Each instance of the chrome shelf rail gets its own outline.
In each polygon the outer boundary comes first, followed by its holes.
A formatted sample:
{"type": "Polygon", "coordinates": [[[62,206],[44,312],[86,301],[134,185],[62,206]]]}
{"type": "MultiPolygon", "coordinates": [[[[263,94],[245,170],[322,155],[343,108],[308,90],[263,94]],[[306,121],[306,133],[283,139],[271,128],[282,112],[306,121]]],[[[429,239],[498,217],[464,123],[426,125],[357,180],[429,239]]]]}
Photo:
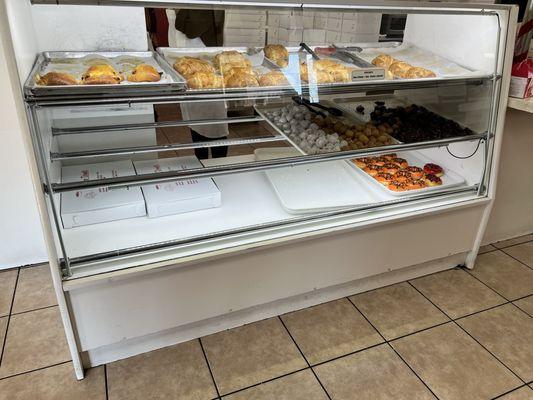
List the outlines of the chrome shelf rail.
{"type": "Polygon", "coordinates": [[[57,193],[79,190],[91,189],[101,187],[115,188],[128,187],[168,182],[184,179],[200,178],[259,171],[267,169],[290,167],[319,162],[342,160],[374,154],[380,154],[398,151],[413,150],[445,146],[452,143],[482,140],[486,138],[486,134],[475,134],[459,137],[408,144],[397,144],[367,149],[313,155],[309,155],[228,165],[201,168],[182,171],[173,171],[95,180],[76,182],[52,183],[51,188],[52,192],[57,193]]]}
{"type": "Polygon", "coordinates": [[[149,123],[121,124],[100,126],[62,128],[52,127],[51,131],[53,136],[79,134],[83,134],[101,132],[126,131],[131,130],[148,129],[174,127],[187,126],[218,125],[216,124],[229,124],[264,121],[264,118],[259,116],[250,116],[248,117],[234,117],[222,119],[181,120],[177,121],[164,121],[149,123]]]}
{"type": "Polygon", "coordinates": [[[388,91],[404,89],[411,89],[466,85],[480,85],[487,81],[493,81],[494,74],[483,74],[461,77],[439,78],[430,78],[414,80],[407,80],[359,81],[331,86],[303,86],[299,88],[271,88],[265,87],[224,90],[211,89],[207,90],[193,90],[178,94],[162,94],[155,96],[140,95],[136,96],[120,97],[120,93],[111,94],[107,97],[71,96],[44,97],[42,98],[27,96],[26,101],[42,107],[59,107],[63,106],[127,104],[146,103],[154,104],[192,102],[216,101],[261,100],[273,100],[280,97],[291,97],[295,95],[307,96],[310,92],[319,95],[341,95],[373,91],[388,91]]]}
{"type": "Polygon", "coordinates": [[[279,135],[273,136],[260,136],[244,138],[228,139],[216,140],[205,142],[183,143],[162,145],[130,147],[111,149],[95,150],[60,153],[50,153],[50,157],[52,161],[59,161],[90,158],[129,155],[143,154],[202,148],[207,148],[223,146],[233,146],[260,143],[282,141],[287,141],[286,137],[279,135]]]}
{"type": "Polygon", "coordinates": [[[194,236],[189,238],[173,240],[121,249],[77,257],[70,258],[69,261],[71,268],[78,268],[89,267],[93,264],[102,261],[115,261],[140,254],[154,253],[178,247],[197,243],[203,241],[210,241],[233,235],[240,235],[267,229],[282,228],[288,225],[311,223],[324,218],[346,216],[357,212],[372,211],[383,207],[398,206],[411,202],[428,200],[433,198],[458,195],[469,193],[476,194],[478,189],[477,185],[455,188],[445,189],[434,192],[407,196],[374,204],[349,207],[338,210],[322,212],[310,215],[301,216],[277,221],[221,231],[209,234],[194,236]]]}

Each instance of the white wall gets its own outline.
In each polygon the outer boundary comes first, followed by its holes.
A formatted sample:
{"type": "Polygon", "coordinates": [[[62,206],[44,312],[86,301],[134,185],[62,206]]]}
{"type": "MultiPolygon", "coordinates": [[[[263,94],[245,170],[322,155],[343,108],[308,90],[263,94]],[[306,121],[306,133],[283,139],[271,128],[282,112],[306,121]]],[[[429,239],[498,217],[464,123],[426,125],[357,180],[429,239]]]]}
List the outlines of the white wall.
{"type": "Polygon", "coordinates": [[[1,40],[0,43],[0,110],[2,110],[2,117],[0,121],[0,135],[2,142],[0,149],[0,269],[45,261],[47,257],[28,165],[15,104],[14,91],[21,91],[16,81],[10,83],[10,75],[7,68],[7,56],[1,40]]]}

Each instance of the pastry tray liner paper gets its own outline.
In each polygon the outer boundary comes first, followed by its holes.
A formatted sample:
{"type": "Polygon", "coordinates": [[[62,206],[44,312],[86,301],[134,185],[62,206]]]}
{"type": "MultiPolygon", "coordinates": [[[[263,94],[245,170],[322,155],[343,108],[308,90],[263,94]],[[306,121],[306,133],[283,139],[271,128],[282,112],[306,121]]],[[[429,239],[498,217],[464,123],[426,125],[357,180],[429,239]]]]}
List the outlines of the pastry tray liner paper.
{"type": "Polygon", "coordinates": [[[111,87],[115,88],[127,86],[129,87],[164,86],[177,84],[183,86],[184,82],[171,71],[162,63],[158,62],[155,53],[149,52],[45,52],[40,54],[37,60],[38,65],[34,69],[26,85],[32,92],[39,91],[52,91],[55,89],[63,89],[72,88],[78,91],[84,91],[90,88],[91,91],[98,91],[98,87],[102,89],[111,87]],[[107,63],[114,67],[117,71],[123,75],[124,79],[121,83],[117,84],[91,85],[72,85],[46,86],[37,84],[38,75],[42,76],[49,72],[65,72],[71,74],[79,80],[83,74],[89,67],[99,63],[107,63]],[[161,75],[161,79],[157,82],[128,82],[127,77],[134,67],[143,63],[148,64],[154,67],[161,75]]]}
{"type": "Polygon", "coordinates": [[[476,76],[482,74],[481,71],[473,71],[460,65],[428,51],[423,50],[415,46],[408,43],[404,43],[398,46],[389,48],[384,47],[368,48],[364,48],[362,52],[357,53],[360,58],[370,62],[376,57],[381,54],[386,54],[417,67],[422,67],[433,71],[439,77],[445,78],[454,77],[463,77],[476,76]]]}

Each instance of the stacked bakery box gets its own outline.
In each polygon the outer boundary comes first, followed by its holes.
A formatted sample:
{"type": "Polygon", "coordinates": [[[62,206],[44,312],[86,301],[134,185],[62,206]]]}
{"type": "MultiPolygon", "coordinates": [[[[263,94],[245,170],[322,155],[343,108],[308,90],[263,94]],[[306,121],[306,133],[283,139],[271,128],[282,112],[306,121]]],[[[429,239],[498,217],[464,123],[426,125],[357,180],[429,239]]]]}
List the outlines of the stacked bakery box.
{"type": "Polygon", "coordinates": [[[298,46],[302,41],[310,45],[322,45],[328,43],[347,43],[378,42],[381,19],[381,14],[373,13],[351,13],[331,12],[317,13],[309,11],[268,11],[268,43],[279,43],[289,47],[298,46]]]}
{"type": "Polygon", "coordinates": [[[265,45],[266,31],[267,15],[266,11],[240,10],[230,10],[225,12],[224,31],[224,46],[234,46],[261,47],[265,45]]]}
{"type": "MultiPolygon", "coordinates": [[[[119,188],[113,189],[102,187],[93,189],[61,193],[61,216],[64,228],[70,228],[144,216],[148,214],[149,218],[160,217],[218,207],[221,205],[221,193],[211,177],[200,179],[189,179],[140,187],[119,188]]],[[[154,160],[133,161],[128,160],[62,167],[62,182],[73,182],[100,179],[104,179],[143,174],[201,168],[202,165],[195,156],[154,160]]]]}

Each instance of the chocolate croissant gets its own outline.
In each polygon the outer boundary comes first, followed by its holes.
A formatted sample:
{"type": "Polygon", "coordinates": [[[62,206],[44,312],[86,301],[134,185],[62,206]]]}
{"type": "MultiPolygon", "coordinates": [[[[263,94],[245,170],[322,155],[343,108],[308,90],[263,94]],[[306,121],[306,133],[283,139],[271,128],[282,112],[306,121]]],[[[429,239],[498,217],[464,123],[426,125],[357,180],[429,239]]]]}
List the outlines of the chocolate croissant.
{"type": "Polygon", "coordinates": [[[68,73],[62,72],[49,72],[43,76],[37,78],[37,85],[48,86],[53,86],[74,85],[79,85],[79,81],[75,77],[68,73]]]}

